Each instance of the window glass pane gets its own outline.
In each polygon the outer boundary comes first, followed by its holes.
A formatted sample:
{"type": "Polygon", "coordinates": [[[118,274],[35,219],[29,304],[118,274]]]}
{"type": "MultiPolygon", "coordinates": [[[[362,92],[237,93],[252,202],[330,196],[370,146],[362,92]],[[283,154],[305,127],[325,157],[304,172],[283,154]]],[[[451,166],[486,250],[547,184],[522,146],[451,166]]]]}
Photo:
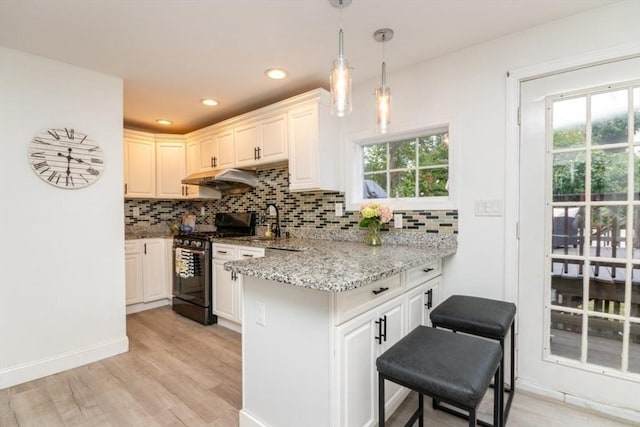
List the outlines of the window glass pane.
{"type": "Polygon", "coordinates": [[[630,332],[629,356],[628,367],[628,371],[635,373],[640,373],[640,323],[631,323],[630,332]]]}
{"type": "Polygon", "coordinates": [[[631,301],[630,314],[633,319],[635,317],[640,323],[640,266],[634,266],[632,271],[631,294],[631,301]]]}
{"type": "Polygon", "coordinates": [[[387,187],[387,176],[386,172],[381,173],[365,174],[363,184],[363,199],[387,198],[387,193],[386,189],[387,187]]]}
{"type": "Polygon", "coordinates": [[[416,154],[415,150],[416,146],[416,140],[414,139],[402,141],[390,142],[389,145],[390,169],[399,169],[416,168],[416,154]]]}
{"type": "Polygon", "coordinates": [[[363,171],[368,172],[386,170],[387,166],[387,156],[386,143],[382,144],[378,144],[369,146],[363,146],[363,158],[364,162],[363,167],[363,171]]]}
{"type": "Polygon", "coordinates": [[[578,308],[582,308],[583,296],[583,279],[584,265],[583,261],[552,259],[551,284],[551,304],[559,306],[578,308]]]}
{"type": "Polygon", "coordinates": [[[588,321],[588,334],[587,357],[587,362],[616,369],[621,369],[622,340],[623,322],[616,320],[589,316],[588,321]]]}
{"type": "Polygon", "coordinates": [[[584,207],[568,206],[566,207],[554,207],[552,213],[552,245],[553,253],[559,254],[582,255],[584,243],[584,207]]]}
{"type": "Polygon", "coordinates": [[[585,185],[585,172],[586,164],[584,151],[559,153],[553,155],[553,193],[555,202],[562,201],[578,201],[584,199],[585,185]]]}
{"type": "Polygon", "coordinates": [[[565,312],[561,311],[551,310],[550,317],[551,315],[550,346],[550,353],[554,355],[576,360],[580,360],[581,350],[582,315],[565,312]]]}
{"type": "Polygon", "coordinates": [[[591,278],[589,286],[589,310],[603,313],[624,315],[625,284],[626,274],[626,265],[618,263],[598,262],[593,262],[591,269],[591,278]]]}
{"type": "Polygon", "coordinates": [[[634,163],[633,168],[634,178],[633,199],[636,200],[640,200],[640,146],[633,146],[633,153],[634,151],[633,160],[634,163]]]}
{"type": "MultiPolygon", "coordinates": [[[[634,205],[633,212],[632,225],[633,229],[629,236],[633,239],[633,253],[632,258],[636,260],[640,259],[640,207],[634,205]]],[[[634,280],[638,280],[640,283],[640,273],[638,273],[638,278],[635,277],[636,271],[634,268],[634,280]]],[[[640,268],[639,266],[635,268],[640,268]]]]}
{"type": "Polygon", "coordinates": [[[628,141],[628,89],[617,91],[604,93],[591,96],[591,103],[592,139],[592,144],[604,144],[623,143],[628,141]]]}
{"type": "Polygon", "coordinates": [[[556,101],[553,104],[553,148],[556,149],[585,146],[586,137],[586,97],[556,101]]]}
{"type": "Polygon", "coordinates": [[[448,196],[448,168],[435,168],[433,169],[424,169],[419,171],[419,197],[440,196],[448,196]]]}
{"type": "Polygon", "coordinates": [[[608,150],[596,150],[591,153],[592,158],[591,163],[591,184],[592,200],[627,200],[627,175],[628,157],[626,149],[610,149],[608,150]]]}
{"type": "Polygon", "coordinates": [[[590,245],[590,252],[592,257],[621,258],[626,258],[626,225],[627,211],[626,206],[595,206],[591,208],[590,245]]]}
{"type": "Polygon", "coordinates": [[[634,118],[634,135],[633,142],[640,142],[640,88],[635,88],[633,91],[634,118]]]}
{"type": "Polygon", "coordinates": [[[390,192],[389,197],[416,197],[415,178],[415,170],[412,171],[394,172],[390,172],[390,192]]]}
{"type": "Polygon", "coordinates": [[[428,136],[418,138],[418,166],[420,167],[434,165],[448,165],[448,136],[447,132],[442,134],[439,134],[428,136]]]}

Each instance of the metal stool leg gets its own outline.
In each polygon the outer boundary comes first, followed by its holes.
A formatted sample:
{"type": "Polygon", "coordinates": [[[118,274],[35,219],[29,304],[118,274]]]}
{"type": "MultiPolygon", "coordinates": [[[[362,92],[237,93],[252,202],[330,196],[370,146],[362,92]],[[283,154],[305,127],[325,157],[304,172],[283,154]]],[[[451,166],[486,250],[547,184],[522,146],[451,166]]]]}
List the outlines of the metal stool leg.
{"type": "Polygon", "coordinates": [[[385,427],[385,408],[384,385],[384,380],[383,376],[379,372],[378,378],[379,402],[379,427],[385,427]]]}

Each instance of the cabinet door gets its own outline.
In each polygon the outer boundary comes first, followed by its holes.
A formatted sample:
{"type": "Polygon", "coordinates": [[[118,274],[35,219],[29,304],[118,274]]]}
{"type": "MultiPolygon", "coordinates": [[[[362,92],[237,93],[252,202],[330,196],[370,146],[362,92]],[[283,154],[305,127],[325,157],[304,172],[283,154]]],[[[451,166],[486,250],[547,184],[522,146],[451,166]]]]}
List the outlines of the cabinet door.
{"type": "Polygon", "coordinates": [[[315,105],[310,105],[303,108],[300,108],[290,111],[288,119],[289,135],[289,157],[290,189],[293,191],[298,190],[313,189],[317,188],[319,184],[316,179],[318,172],[318,155],[317,151],[318,143],[318,113],[315,105]]]}
{"type": "Polygon", "coordinates": [[[184,142],[162,142],[157,144],[156,148],[157,152],[156,159],[157,182],[156,183],[156,196],[159,198],[181,198],[185,197],[185,186],[182,185],[181,181],[186,175],[186,150],[184,142]]]}
{"type": "Polygon", "coordinates": [[[173,279],[175,267],[175,261],[173,253],[173,239],[164,239],[165,249],[165,261],[166,295],[170,300],[173,296],[173,279]]]}
{"type": "Polygon", "coordinates": [[[351,320],[338,327],[336,333],[338,379],[336,383],[339,387],[338,396],[338,420],[337,425],[345,427],[358,427],[374,425],[377,418],[375,401],[376,402],[377,379],[375,363],[378,343],[374,339],[378,331],[377,326],[374,322],[376,313],[368,312],[351,320]]]}
{"type": "Polygon", "coordinates": [[[433,309],[440,303],[440,289],[441,277],[437,277],[425,283],[424,288],[425,292],[424,307],[424,324],[427,326],[431,326],[430,318],[430,314],[433,309]]]}
{"type": "MultiPolygon", "coordinates": [[[[242,275],[238,275],[238,278],[236,280],[234,292],[236,297],[236,310],[235,308],[236,317],[235,321],[241,324],[243,316],[243,291],[244,287],[243,284],[243,280],[244,280],[242,275]]],[[[257,258],[264,257],[264,249],[251,248],[243,247],[237,247],[237,255],[236,259],[240,260],[242,259],[257,258]]]]}
{"type": "Polygon", "coordinates": [[[235,152],[236,166],[241,167],[255,164],[257,160],[257,148],[259,147],[260,135],[260,129],[256,123],[251,123],[253,124],[241,126],[235,129],[235,152]]]}
{"type": "Polygon", "coordinates": [[[206,136],[199,141],[199,160],[200,162],[199,167],[200,171],[213,169],[217,166],[218,160],[216,157],[214,140],[215,142],[214,136],[206,136]]]}
{"type": "Polygon", "coordinates": [[[224,269],[224,263],[228,261],[224,259],[213,259],[213,312],[220,317],[225,318],[229,320],[236,321],[237,317],[237,305],[235,295],[236,284],[232,277],[231,272],[224,269]]]}
{"type": "Polygon", "coordinates": [[[259,156],[258,163],[269,163],[288,159],[288,154],[287,133],[286,118],[286,114],[282,114],[262,121],[260,125],[261,131],[261,150],[259,156]]]}
{"type": "Polygon", "coordinates": [[[155,156],[155,143],[152,135],[135,132],[125,131],[124,136],[124,161],[125,183],[125,197],[133,197],[150,198],[155,197],[156,184],[155,179],[156,175],[155,156]]]}
{"type": "Polygon", "coordinates": [[[425,290],[424,285],[420,286],[417,286],[407,293],[407,333],[419,326],[425,324],[425,308],[424,304],[425,300],[425,290]]]}
{"type": "Polygon", "coordinates": [[[220,168],[220,169],[233,167],[235,164],[235,137],[233,129],[229,129],[220,132],[214,136],[214,152],[216,168],[220,168]]]}
{"type": "Polygon", "coordinates": [[[141,239],[142,251],[143,279],[144,301],[145,303],[162,299],[167,297],[167,288],[166,265],[165,253],[166,249],[164,239],[141,239]]]}
{"type": "MultiPolygon", "coordinates": [[[[385,322],[382,327],[384,334],[382,344],[378,346],[378,353],[374,356],[377,357],[400,340],[406,333],[406,316],[405,312],[406,308],[405,299],[403,295],[382,305],[378,310],[378,320],[385,322]]],[[[402,399],[403,387],[391,382],[385,381],[385,403],[389,409],[388,405],[393,399],[398,403],[402,399]]],[[[377,397],[377,382],[376,383],[375,392],[377,397]]],[[[386,410],[384,414],[390,414],[391,412],[386,410]]],[[[374,400],[377,404],[377,398],[374,400]]]]}
{"type": "Polygon", "coordinates": [[[143,302],[143,280],[142,257],[139,248],[139,242],[137,241],[127,241],[125,244],[125,267],[126,301],[126,305],[134,304],[143,302]]]}

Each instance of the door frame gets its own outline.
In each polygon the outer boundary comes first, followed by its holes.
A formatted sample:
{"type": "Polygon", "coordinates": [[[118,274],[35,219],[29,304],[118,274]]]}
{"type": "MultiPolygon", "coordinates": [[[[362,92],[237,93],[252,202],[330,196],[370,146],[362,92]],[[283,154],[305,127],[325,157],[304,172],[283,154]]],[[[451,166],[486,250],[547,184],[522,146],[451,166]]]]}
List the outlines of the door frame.
{"type": "MultiPolygon", "coordinates": [[[[517,302],[519,285],[519,232],[518,228],[520,217],[519,211],[520,139],[520,84],[526,81],[596,65],[640,56],[640,41],[621,45],[520,68],[507,72],[506,87],[506,132],[505,155],[504,234],[504,296],[507,301],[517,302]]],[[[592,408],[618,417],[637,416],[637,414],[621,414],[620,410],[573,396],[571,400],[573,404],[592,408]]],[[[565,401],[568,397],[563,393],[539,385],[518,383],[520,388],[555,399],[565,401]]],[[[516,320],[516,342],[519,340],[516,320]]]]}

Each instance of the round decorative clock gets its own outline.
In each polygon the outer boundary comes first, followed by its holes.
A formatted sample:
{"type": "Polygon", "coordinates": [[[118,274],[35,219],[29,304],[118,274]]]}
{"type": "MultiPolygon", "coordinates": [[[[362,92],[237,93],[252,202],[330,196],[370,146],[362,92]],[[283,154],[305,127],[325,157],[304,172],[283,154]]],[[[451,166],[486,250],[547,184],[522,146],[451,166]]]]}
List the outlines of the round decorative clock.
{"type": "Polygon", "coordinates": [[[99,145],[86,134],[79,132],[72,128],[63,128],[59,129],[51,128],[42,131],[31,140],[28,151],[29,162],[37,176],[46,182],[57,187],[67,189],[77,189],[90,185],[102,175],[104,163],[104,157],[103,152],[99,145]]]}

